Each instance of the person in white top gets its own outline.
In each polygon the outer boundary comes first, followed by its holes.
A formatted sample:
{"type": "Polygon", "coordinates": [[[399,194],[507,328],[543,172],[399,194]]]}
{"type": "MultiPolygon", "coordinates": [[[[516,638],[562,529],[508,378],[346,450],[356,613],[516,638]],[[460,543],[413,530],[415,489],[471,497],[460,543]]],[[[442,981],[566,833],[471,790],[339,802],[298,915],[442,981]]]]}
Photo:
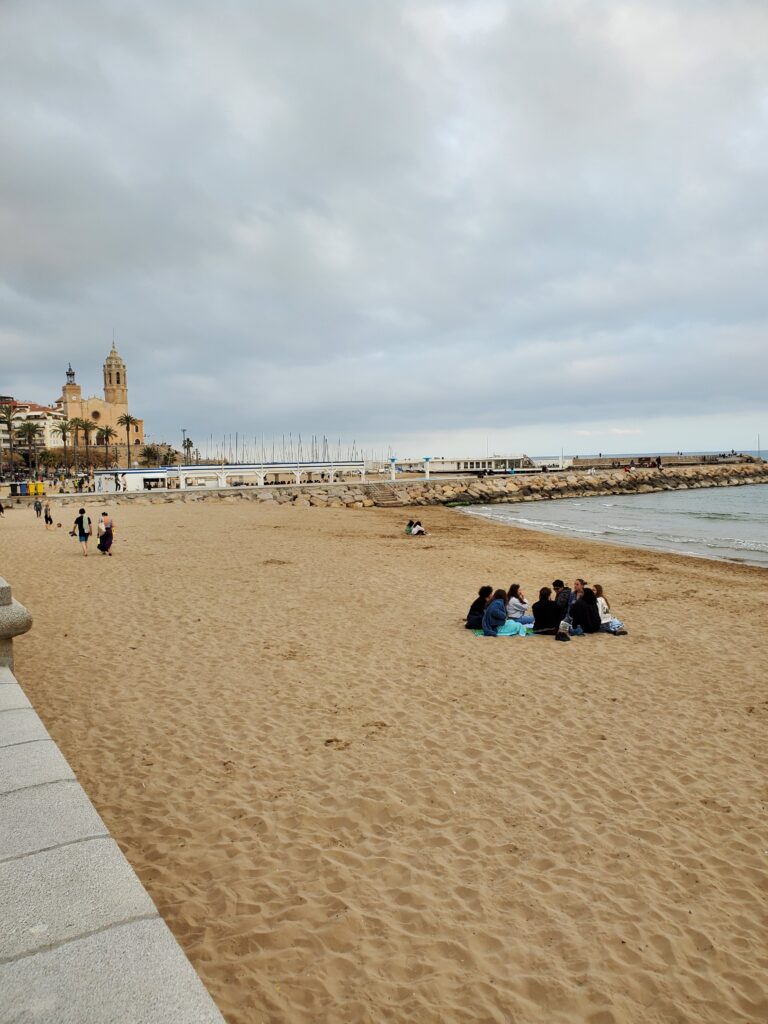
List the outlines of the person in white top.
{"type": "Polygon", "coordinates": [[[521,585],[516,583],[511,585],[508,593],[507,602],[507,614],[508,618],[525,625],[532,625],[534,621],[534,617],[528,613],[529,604],[524,594],[521,589],[521,585]]]}
{"type": "Polygon", "coordinates": [[[600,630],[604,632],[608,632],[619,635],[623,635],[627,632],[622,621],[614,617],[611,613],[609,604],[604,594],[603,587],[599,584],[594,584],[593,589],[597,598],[597,604],[600,615],[601,623],[600,630]]]}

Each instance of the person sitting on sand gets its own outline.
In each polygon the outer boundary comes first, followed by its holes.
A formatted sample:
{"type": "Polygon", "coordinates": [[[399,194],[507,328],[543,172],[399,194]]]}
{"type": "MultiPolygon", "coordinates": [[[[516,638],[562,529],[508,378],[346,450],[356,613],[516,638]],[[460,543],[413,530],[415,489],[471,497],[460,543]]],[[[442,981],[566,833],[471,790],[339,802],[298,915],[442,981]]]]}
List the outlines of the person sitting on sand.
{"type": "Polygon", "coordinates": [[[506,610],[507,594],[505,590],[495,590],[483,616],[482,623],[482,628],[484,636],[499,636],[526,635],[526,626],[507,618],[506,610]]]}
{"type": "Polygon", "coordinates": [[[521,585],[516,583],[511,585],[507,597],[507,614],[508,618],[525,625],[532,625],[534,621],[534,617],[528,613],[529,605],[521,589],[521,585]]]}
{"type": "Polygon", "coordinates": [[[539,633],[555,633],[564,616],[564,612],[552,597],[552,590],[545,586],[539,591],[539,600],[533,604],[532,609],[534,620],[533,630],[539,633]]]}
{"type": "Polygon", "coordinates": [[[555,593],[555,602],[562,613],[561,619],[567,614],[571,593],[571,589],[565,586],[563,580],[557,579],[552,582],[552,588],[555,593]]]}
{"type": "Polygon", "coordinates": [[[423,527],[420,521],[416,521],[413,525],[411,531],[412,536],[422,535],[426,536],[426,531],[423,527]]]}
{"type": "Polygon", "coordinates": [[[601,621],[600,629],[604,632],[609,632],[615,635],[625,635],[627,631],[624,627],[624,623],[620,620],[611,615],[610,606],[604,594],[603,587],[599,584],[595,584],[593,588],[597,599],[597,603],[601,621]]]}
{"type": "Polygon", "coordinates": [[[411,535],[413,529],[414,523],[410,518],[405,528],[405,532],[407,535],[411,535]]]}
{"type": "Polygon", "coordinates": [[[493,589],[491,585],[486,585],[479,588],[478,595],[476,599],[472,602],[466,617],[466,629],[481,629],[483,617],[486,608],[491,599],[493,589]]]}
{"type": "Polygon", "coordinates": [[[572,606],[570,618],[572,633],[580,633],[589,634],[599,632],[601,627],[600,614],[595,593],[590,587],[584,587],[583,592],[572,606]]]}

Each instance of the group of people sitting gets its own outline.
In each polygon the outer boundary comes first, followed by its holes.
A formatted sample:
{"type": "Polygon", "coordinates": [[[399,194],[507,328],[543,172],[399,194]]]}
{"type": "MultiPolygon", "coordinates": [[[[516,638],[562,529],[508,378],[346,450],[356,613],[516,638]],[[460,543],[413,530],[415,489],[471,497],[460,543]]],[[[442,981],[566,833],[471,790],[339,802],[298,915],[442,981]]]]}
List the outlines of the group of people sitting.
{"type": "Polygon", "coordinates": [[[539,599],[530,607],[520,584],[512,584],[508,591],[494,588],[488,585],[481,587],[466,616],[466,629],[480,630],[487,636],[525,635],[531,632],[544,635],[554,635],[559,639],[568,639],[574,635],[604,632],[620,635],[626,634],[624,623],[612,615],[609,603],[600,584],[589,586],[584,579],[579,578],[574,581],[573,588],[567,587],[561,579],[554,580],[551,587],[543,587],[539,592],[539,599]]]}

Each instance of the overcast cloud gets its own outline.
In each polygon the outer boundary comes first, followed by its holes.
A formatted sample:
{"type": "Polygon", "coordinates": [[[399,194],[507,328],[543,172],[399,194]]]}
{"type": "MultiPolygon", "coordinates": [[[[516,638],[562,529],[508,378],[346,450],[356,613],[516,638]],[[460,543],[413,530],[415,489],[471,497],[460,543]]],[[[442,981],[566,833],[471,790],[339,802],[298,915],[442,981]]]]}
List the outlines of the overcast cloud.
{"type": "Polygon", "coordinates": [[[435,2],[358,0],[227,2],[5,0],[0,10],[0,392],[46,402],[58,395],[70,359],[86,393],[97,393],[113,330],[128,365],[132,413],[144,417],[152,439],[179,441],[181,426],[197,441],[225,432],[329,434],[405,454],[525,450],[531,453],[753,446],[767,419],[768,4],[761,0],[563,0],[435,2]]]}

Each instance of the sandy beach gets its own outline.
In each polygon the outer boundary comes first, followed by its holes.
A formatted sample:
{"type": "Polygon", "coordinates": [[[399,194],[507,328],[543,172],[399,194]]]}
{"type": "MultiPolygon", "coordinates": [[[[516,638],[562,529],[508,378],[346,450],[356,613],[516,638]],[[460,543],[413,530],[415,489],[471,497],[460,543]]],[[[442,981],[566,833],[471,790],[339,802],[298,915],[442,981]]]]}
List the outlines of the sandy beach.
{"type": "Polygon", "coordinates": [[[529,533],[441,508],[419,510],[430,536],[411,540],[401,532],[408,510],[277,509],[239,502],[116,507],[115,558],[82,555],[67,531],[76,510],[54,510],[65,527],[48,534],[31,510],[13,507],[0,522],[0,571],[36,619],[31,633],[16,642],[16,675],[230,1024],[384,1024],[470,1022],[561,1024],[717,1024],[768,1019],[766,775],[768,577],[765,570],[529,533]],[[522,583],[531,601],[541,585],[579,575],[602,585],[630,635],[585,637],[561,645],[548,638],[477,638],[459,624],[479,585],[522,583]]]}

